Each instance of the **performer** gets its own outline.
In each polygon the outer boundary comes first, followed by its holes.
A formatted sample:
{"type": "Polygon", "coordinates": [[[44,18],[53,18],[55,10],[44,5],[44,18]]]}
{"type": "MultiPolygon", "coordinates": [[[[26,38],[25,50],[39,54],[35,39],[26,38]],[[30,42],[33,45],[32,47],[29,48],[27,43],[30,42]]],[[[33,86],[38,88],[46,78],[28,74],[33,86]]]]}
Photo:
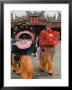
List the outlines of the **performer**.
{"type": "Polygon", "coordinates": [[[46,47],[46,46],[40,49],[40,68],[43,72],[45,69],[47,64],[48,66],[48,74],[52,75],[50,74],[52,74],[54,70],[53,65],[53,59],[55,51],[55,48],[52,46],[50,46],[46,47]]]}
{"type": "Polygon", "coordinates": [[[18,48],[18,50],[20,57],[20,66],[19,71],[21,75],[22,78],[25,79],[32,79],[33,71],[32,57],[31,55],[32,53],[32,47],[34,38],[34,34],[32,32],[26,31],[21,31],[23,32],[19,32],[16,36],[16,38],[17,42],[15,43],[17,48],[18,48]]]}
{"type": "Polygon", "coordinates": [[[59,38],[59,32],[54,31],[49,28],[50,29],[41,31],[40,36],[40,68],[43,72],[46,68],[47,65],[48,67],[47,71],[48,69],[48,74],[51,75],[53,74],[54,70],[54,63],[53,65],[54,62],[53,57],[54,59],[55,49],[56,44],[57,45],[59,38]]]}
{"type": "Polygon", "coordinates": [[[15,51],[15,41],[16,43],[15,37],[15,33],[17,32],[14,31],[11,37],[11,64],[13,72],[17,72],[18,71],[17,68],[18,64],[17,66],[18,63],[17,62],[18,57],[17,59],[18,56],[15,51]]]}
{"type": "Polygon", "coordinates": [[[25,79],[32,79],[33,71],[32,56],[31,55],[32,51],[29,52],[31,53],[24,54],[21,56],[20,65],[20,69],[21,77],[25,79]]]}

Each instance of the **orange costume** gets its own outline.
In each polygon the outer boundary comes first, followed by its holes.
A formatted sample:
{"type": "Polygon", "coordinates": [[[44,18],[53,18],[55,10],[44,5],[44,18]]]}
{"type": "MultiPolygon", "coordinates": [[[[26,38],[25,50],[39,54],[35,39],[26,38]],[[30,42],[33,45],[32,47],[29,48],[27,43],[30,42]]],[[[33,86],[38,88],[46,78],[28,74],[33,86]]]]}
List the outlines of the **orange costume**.
{"type": "Polygon", "coordinates": [[[31,55],[22,55],[20,63],[20,69],[21,77],[25,79],[32,79],[33,71],[32,59],[31,55]]]}
{"type": "Polygon", "coordinates": [[[46,68],[46,66],[48,66],[48,70],[47,68],[49,74],[52,75],[54,71],[54,66],[53,65],[54,59],[53,61],[55,50],[55,46],[57,45],[59,34],[59,32],[53,31],[50,29],[46,30],[41,31],[40,36],[40,43],[39,41],[40,45],[40,68],[43,72],[46,68]]]}
{"type": "Polygon", "coordinates": [[[12,59],[11,64],[13,72],[17,73],[15,74],[20,74],[20,57],[18,57],[19,60],[17,62],[16,57],[17,57],[13,52],[12,54],[12,59]]]}
{"type": "Polygon", "coordinates": [[[53,63],[53,58],[55,50],[53,46],[50,47],[49,45],[49,47],[41,48],[40,53],[40,68],[43,72],[46,68],[47,65],[48,69],[47,69],[49,74],[52,74],[54,70],[53,63]]]}
{"type": "Polygon", "coordinates": [[[11,64],[13,71],[16,71],[16,63],[15,58],[15,54],[12,53],[12,57],[11,61],[12,59],[11,64]]]}
{"type": "Polygon", "coordinates": [[[23,80],[24,79],[32,79],[33,74],[33,70],[32,59],[31,55],[32,51],[32,44],[33,46],[32,42],[34,38],[34,34],[26,30],[26,31],[19,32],[16,36],[16,41],[15,46],[16,44],[15,48],[17,53],[19,53],[20,58],[19,56],[19,62],[20,66],[16,65],[15,61],[14,64],[13,66],[15,67],[15,68],[18,74],[19,72],[23,80]],[[17,48],[17,49],[16,50],[16,48],[17,48]]]}

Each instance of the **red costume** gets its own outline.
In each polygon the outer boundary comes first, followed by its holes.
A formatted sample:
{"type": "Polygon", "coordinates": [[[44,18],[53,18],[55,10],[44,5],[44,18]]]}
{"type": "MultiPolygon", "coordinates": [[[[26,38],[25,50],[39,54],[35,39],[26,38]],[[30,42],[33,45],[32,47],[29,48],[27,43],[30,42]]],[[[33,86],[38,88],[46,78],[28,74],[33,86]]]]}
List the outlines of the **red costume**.
{"type": "Polygon", "coordinates": [[[58,44],[59,36],[59,32],[55,31],[53,31],[53,30],[49,28],[50,29],[41,31],[40,36],[40,43],[39,41],[40,45],[40,69],[44,71],[44,70],[46,67],[47,64],[48,66],[48,73],[51,74],[52,74],[54,70],[53,65],[53,58],[55,50],[55,46],[58,44]]]}

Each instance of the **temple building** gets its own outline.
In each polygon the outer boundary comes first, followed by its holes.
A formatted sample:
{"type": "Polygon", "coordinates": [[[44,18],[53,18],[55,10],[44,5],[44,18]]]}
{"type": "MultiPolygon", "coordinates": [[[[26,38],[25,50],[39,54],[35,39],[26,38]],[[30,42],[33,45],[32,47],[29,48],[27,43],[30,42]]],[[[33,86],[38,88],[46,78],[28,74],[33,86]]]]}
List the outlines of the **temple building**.
{"type": "Polygon", "coordinates": [[[55,16],[53,17],[45,16],[45,12],[43,11],[38,12],[40,11],[29,12],[31,11],[26,11],[26,15],[24,15],[21,17],[19,17],[15,15],[15,17],[13,20],[13,14],[11,14],[11,27],[13,27],[20,24],[21,23],[25,22],[26,23],[31,26],[34,30],[37,30],[50,27],[54,30],[56,30],[60,32],[61,34],[61,15],[62,14],[58,13],[58,16],[55,20],[55,16]]]}
{"type": "Polygon", "coordinates": [[[42,11],[40,12],[34,11],[35,12],[26,11],[26,16],[19,17],[15,15],[15,19],[13,19],[13,15],[11,13],[11,25],[16,25],[22,22],[25,22],[32,25],[46,25],[47,27],[50,26],[55,26],[55,25],[60,27],[61,25],[61,18],[59,14],[57,20],[55,20],[49,17],[50,16],[45,17],[44,13],[46,12],[42,11]]]}

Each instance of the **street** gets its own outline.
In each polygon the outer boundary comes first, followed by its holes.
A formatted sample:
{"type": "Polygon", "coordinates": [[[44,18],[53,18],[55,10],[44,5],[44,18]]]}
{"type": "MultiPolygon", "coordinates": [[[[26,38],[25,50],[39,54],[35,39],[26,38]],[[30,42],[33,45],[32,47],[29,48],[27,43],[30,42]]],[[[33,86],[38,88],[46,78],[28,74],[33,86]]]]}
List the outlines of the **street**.
{"type": "MultiPolygon", "coordinates": [[[[34,71],[33,78],[31,79],[60,79],[61,77],[61,40],[56,48],[56,49],[55,53],[56,51],[54,58],[54,74],[50,76],[50,74],[49,76],[46,69],[43,73],[39,68],[39,55],[38,53],[36,57],[33,57],[33,61],[34,71]]],[[[11,69],[11,79],[20,79],[21,78],[20,75],[18,75],[13,72],[12,71],[11,69]]]]}

